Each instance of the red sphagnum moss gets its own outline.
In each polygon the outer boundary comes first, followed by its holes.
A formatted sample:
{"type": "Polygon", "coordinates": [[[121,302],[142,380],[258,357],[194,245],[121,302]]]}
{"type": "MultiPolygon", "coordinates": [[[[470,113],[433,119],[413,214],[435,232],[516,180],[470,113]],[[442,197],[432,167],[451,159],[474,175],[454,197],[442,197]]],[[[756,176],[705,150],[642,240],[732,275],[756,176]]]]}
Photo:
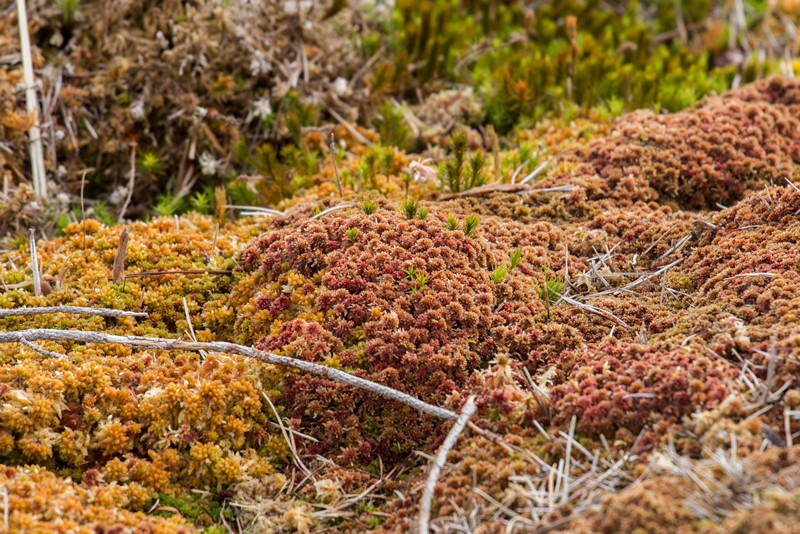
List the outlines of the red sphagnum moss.
{"type": "MultiPolygon", "coordinates": [[[[286,215],[223,224],[199,215],[132,224],[125,272],[210,269],[228,274],[146,276],[115,284],[109,280],[121,229],[89,221],[68,226],[62,237],[38,244],[47,294],[32,295],[26,243],[2,256],[0,308],[70,304],[147,311],[147,319],[110,319],[56,315],[0,318],[2,329],[69,328],[130,334],[234,341],[274,353],[334,367],[458,412],[468,395],[477,395],[476,429],[465,430],[436,487],[432,523],[440,529],[465,522],[476,530],[495,531],[510,525],[573,532],[668,532],[791,531],[797,524],[797,448],[800,358],[800,223],[800,82],[776,78],[708,99],[694,108],[666,116],[644,111],[623,116],[588,143],[560,139],[570,150],[554,160],[532,191],[516,194],[496,192],[445,201],[426,184],[404,182],[397,172],[410,158],[398,151],[388,163],[381,196],[357,190],[362,184],[346,183],[341,200],[326,168],[318,186],[284,204],[286,215]],[[420,198],[416,213],[398,207],[408,194],[420,198]]],[[[177,500],[160,512],[189,515],[185,499],[192,489],[232,507],[254,530],[310,532],[312,528],[404,532],[414,527],[428,460],[446,436],[450,425],[357,388],[232,356],[47,342],[42,348],[68,354],[72,360],[49,358],[20,345],[3,346],[0,358],[0,484],[11,492],[11,529],[144,524],[154,532],[211,525],[213,513],[167,519],[143,514],[160,498],[177,500]]],[[[355,174],[357,160],[341,164],[355,174]]]]}

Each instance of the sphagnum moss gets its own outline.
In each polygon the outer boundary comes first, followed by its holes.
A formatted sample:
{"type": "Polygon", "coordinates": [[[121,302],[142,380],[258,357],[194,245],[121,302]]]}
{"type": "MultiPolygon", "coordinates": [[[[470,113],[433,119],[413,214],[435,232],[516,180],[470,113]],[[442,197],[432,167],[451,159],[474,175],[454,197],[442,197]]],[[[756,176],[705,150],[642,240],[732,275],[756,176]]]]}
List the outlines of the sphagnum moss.
{"type": "MultiPolygon", "coordinates": [[[[217,226],[213,217],[194,216],[131,224],[126,272],[219,270],[226,274],[143,276],[115,284],[109,280],[121,230],[90,221],[65,227],[63,238],[39,243],[40,260],[54,290],[40,298],[18,284],[31,280],[25,244],[3,257],[0,303],[4,308],[66,304],[146,311],[149,317],[113,319],[59,315],[4,318],[4,329],[63,328],[189,338],[184,298],[197,339],[235,341],[349,371],[457,412],[468,395],[476,394],[475,425],[453,451],[434,498],[433,522],[440,525],[466,510],[487,528],[500,528],[512,520],[576,529],[660,525],[668,508],[678,529],[758,524],[759,504],[699,519],[696,506],[677,505],[692,477],[668,469],[651,483],[607,493],[608,521],[588,513],[600,495],[580,485],[624,487],[675,448],[679,464],[721,475],[703,448],[728,449],[735,433],[737,456],[765,480],[797,465],[786,444],[800,428],[791,413],[800,406],[793,384],[798,356],[793,248],[800,193],[786,180],[763,189],[759,168],[774,177],[797,172],[796,140],[791,132],[777,138],[763,121],[772,118],[776,129],[792,126],[797,83],[775,79],[745,88],[675,116],[632,115],[549,168],[535,187],[574,186],[546,193],[491,194],[438,202],[424,183],[411,183],[407,192],[391,161],[374,162],[384,194],[355,195],[355,184],[343,183],[347,207],[310,221],[310,216],[342,203],[331,182],[285,204],[287,214],[217,226]],[[714,162],[696,181],[690,163],[676,163],[677,190],[640,165],[629,168],[635,187],[627,188],[605,156],[634,150],[653,165],[674,165],[690,139],[714,137],[698,121],[709,116],[744,135],[694,155],[714,162]],[[586,500],[565,499],[564,480],[552,489],[553,510],[541,510],[525,486],[549,492],[547,467],[570,472],[569,496],[586,495],[586,500]],[[541,295],[549,280],[564,280],[555,292],[606,311],[631,328],[552,295],[541,295]],[[407,218],[396,206],[405,197],[422,198],[428,216],[407,218]],[[659,151],[631,133],[651,130],[664,136],[659,151]],[[468,233],[462,227],[469,216],[481,222],[468,233]],[[720,199],[732,204],[724,210],[707,209],[720,199]],[[652,492],[660,480],[676,491],[652,492]],[[509,266],[500,282],[492,278],[501,265],[509,266]],[[486,515],[495,500],[505,505],[486,515]],[[598,478],[584,477],[595,464],[598,478]]],[[[229,495],[248,505],[246,518],[271,529],[329,527],[407,531],[416,519],[415,483],[425,478],[415,450],[432,453],[447,433],[447,426],[367,393],[324,380],[223,355],[43,343],[43,348],[68,353],[73,361],[48,358],[16,344],[0,350],[0,455],[6,478],[31,486],[23,470],[38,469],[34,484],[56,503],[67,493],[97,507],[92,518],[77,512],[67,518],[83,525],[140,521],[159,494],[183,503],[192,488],[223,501],[229,495]],[[375,485],[340,523],[316,511],[375,485]],[[291,486],[294,453],[308,465],[315,479],[291,486]],[[264,396],[272,401],[289,437],[289,446],[264,396]]],[[[46,511],[12,516],[13,525],[55,525],[46,511]]],[[[213,510],[190,524],[170,518],[163,528],[200,527],[218,521],[213,510]]],[[[15,507],[27,510],[38,502],[10,481],[15,507]]],[[[791,489],[777,482],[763,502],[791,502],[791,489]]],[[[791,522],[792,515],[775,512],[773,520],[791,522]]],[[[725,472],[719,483],[737,483],[725,472]]]]}

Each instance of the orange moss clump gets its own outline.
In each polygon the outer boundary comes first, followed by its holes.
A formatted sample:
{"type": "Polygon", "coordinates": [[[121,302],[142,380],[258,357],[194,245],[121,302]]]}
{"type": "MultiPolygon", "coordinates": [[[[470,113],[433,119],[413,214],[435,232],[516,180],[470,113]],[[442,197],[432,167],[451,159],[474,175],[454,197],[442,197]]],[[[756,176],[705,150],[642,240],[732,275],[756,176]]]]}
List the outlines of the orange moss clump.
{"type": "Polygon", "coordinates": [[[128,529],[167,534],[193,531],[192,526],[179,516],[168,519],[150,516],[141,511],[128,511],[128,509],[141,510],[150,501],[151,493],[136,482],[125,485],[104,482],[99,478],[88,483],[78,484],[57,476],[43,467],[37,466],[21,466],[17,467],[0,467],[0,486],[8,491],[9,501],[9,532],[65,532],[90,533],[111,531],[115,529],[128,529]]]}
{"type": "MultiPolygon", "coordinates": [[[[72,359],[47,358],[21,345],[6,345],[0,353],[0,462],[10,465],[36,463],[74,475],[99,470],[107,482],[136,483],[150,491],[170,492],[189,487],[217,489],[272,472],[288,455],[284,442],[268,424],[272,415],[264,409],[260,371],[238,358],[182,352],[134,351],[115,345],[68,345],[42,344],[72,359]],[[206,470],[195,468],[193,451],[204,446],[218,447],[221,454],[205,463],[206,470]]],[[[183,305],[186,298],[195,333],[200,340],[226,339],[233,314],[226,304],[233,276],[200,276],[178,275],[131,278],[118,285],[110,280],[121,227],[107,228],[92,220],[66,227],[64,237],[38,245],[45,279],[52,281],[51,292],[39,298],[26,287],[0,289],[0,307],[71,305],[114,308],[149,312],[147,319],[113,319],[57,314],[0,319],[1,329],[52,328],[105,331],[123,335],[136,334],[180,338],[189,330],[183,305]]],[[[218,236],[213,219],[190,215],[179,220],[167,219],[130,225],[126,272],[233,268],[238,245],[263,229],[263,220],[231,226],[218,236]]],[[[28,264],[27,253],[20,251],[24,258],[0,264],[4,284],[18,284],[31,276],[26,270],[12,267],[28,264]]]]}

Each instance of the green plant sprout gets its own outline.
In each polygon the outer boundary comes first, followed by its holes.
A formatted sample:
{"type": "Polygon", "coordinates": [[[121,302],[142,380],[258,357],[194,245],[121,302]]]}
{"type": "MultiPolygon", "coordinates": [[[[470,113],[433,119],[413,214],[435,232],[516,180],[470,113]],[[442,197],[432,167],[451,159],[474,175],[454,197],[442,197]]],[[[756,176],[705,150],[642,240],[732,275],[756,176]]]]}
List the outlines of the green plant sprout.
{"type": "Polygon", "coordinates": [[[405,215],[408,220],[411,220],[415,218],[417,214],[419,209],[419,205],[417,200],[412,198],[408,198],[400,202],[399,210],[405,215]]]}
{"type": "Polygon", "coordinates": [[[416,282],[416,285],[408,292],[413,294],[423,289],[426,284],[428,279],[428,275],[422,271],[413,267],[411,267],[403,271],[405,273],[408,280],[416,282]]]}
{"type": "Polygon", "coordinates": [[[478,226],[480,222],[480,217],[476,214],[469,214],[464,220],[463,231],[465,236],[470,238],[474,237],[474,233],[478,226]]]}

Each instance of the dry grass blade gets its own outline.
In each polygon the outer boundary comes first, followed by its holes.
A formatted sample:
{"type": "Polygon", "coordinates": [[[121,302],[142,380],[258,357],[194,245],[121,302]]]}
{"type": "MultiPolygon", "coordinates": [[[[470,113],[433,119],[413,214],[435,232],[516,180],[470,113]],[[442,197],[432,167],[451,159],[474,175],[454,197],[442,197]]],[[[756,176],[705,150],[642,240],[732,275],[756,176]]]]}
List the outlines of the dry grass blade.
{"type": "Polygon", "coordinates": [[[228,209],[243,210],[249,213],[256,212],[263,215],[283,216],[287,214],[282,211],[272,209],[263,207],[251,206],[233,205],[227,204],[222,207],[228,209]]]}
{"type": "MultiPolygon", "coordinates": [[[[190,337],[193,341],[197,342],[197,338],[194,330],[192,321],[187,302],[186,297],[183,297],[183,306],[188,329],[190,337]]],[[[204,361],[207,357],[207,352],[200,350],[199,353],[204,361]]]]}
{"type": "Polygon", "coordinates": [[[766,278],[773,278],[782,276],[778,273],[764,272],[756,272],[752,273],[743,273],[725,278],[722,280],[727,281],[740,278],[759,278],[757,277],[766,278]]]}
{"type": "Polygon", "coordinates": [[[614,321],[624,328],[630,330],[630,326],[612,313],[606,310],[584,303],[582,303],[564,294],[559,294],[560,299],[567,303],[589,311],[589,312],[614,321]]]}
{"type": "Polygon", "coordinates": [[[297,452],[296,445],[294,441],[286,427],[286,425],[280,416],[269,396],[262,392],[262,395],[270,407],[276,419],[281,432],[292,456],[293,463],[309,478],[313,478],[312,473],[304,463],[297,452]]]}
{"type": "Polygon", "coordinates": [[[367,146],[373,146],[373,143],[370,141],[355,128],[330,106],[326,106],[327,111],[357,140],[361,143],[367,146]]]}
{"type": "Polygon", "coordinates": [[[363,389],[411,407],[427,415],[448,420],[456,420],[459,416],[450,410],[429,404],[409,395],[383,385],[350,374],[340,370],[293,358],[277,355],[249,347],[227,342],[187,342],[177,339],[114,335],[91,331],[43,329],[30,329],[20,331],[0,333],[0,343],[20,342],[22,338],[32,341],[67,341],[102,344],[118,344],[133,348],[144,348],[160,350],[173,350],[198,351],[203,350],[244,356],[269,364],[293,368],[317,376],[363,389]]]}
{"type": "Polygon", "coordinates": [[[40,112],[32,58],[26,6],[25,0],[17,0],[18,22],[26,99],[27,113],[34,118],[29,130],[30,154],[34,191],[41,197],[47,197],[47,187],[40,127],[40,112]]]}
{"type": "Polygon", "coordinates": [[[29,246],[31,266],[33,276],[34,292],[35,296],[42,296],[42,292],[41,273],[39,268],[37,244],[35,235],[35,231],[32,227],[29,231],[29,246]]]}
{"type": "Polygon", "coordinates": [[[119,214],[118,219],[122,221],[132,198],[135,183],[136,171],[136,162],[137,144],[133,142],[131,151],[128,187],[127,195],[119,214]]]}
{"type": "Polygon", "coordinates": [[[353,204],[344,204],[340,205],[334,206],[323,211],[317,214],[310,217],[310,220],[315,220],[320,218],[328,214],[336,211],[353,207],[353,204]]]}
{"type": "Polygon", "coordinates": [[[457,419],[438,451],[426,482],[420,505],[419,524],[418,532],[421,534],[428,534],[430,520],[431,508],[436,484],[446,461],[448,454],[452,449],[466,426],[470,418],[476,412],[475,397],[474,395],[468,398],[457,419]]]}
{"type": "Polygon", "coordinates": [[[338,165],[336,157],[336,152],[335,138],[333,133],[331,133],[330,142],[331,157],[334,169],[337,186],[340,199],[343,199],[343,194],[342,185],[339,173],[338,165]]]}
{"type": "Polygon", "coordinates": [[[537,168],[525,177],[518,183],[522,184],[526,184],[534,179],[538,176],[555,160],[555,156],[548,159],[537,167],[537,168]]]}
{"type": "Polygon", "coordinates": [[[656,277],[660,276],[673,267],[683,262],[684,258],[680,258],[654,272],[645,274],[636,280],[624,286],[603,291],[589,295],[585,298],[593,298],[610,294],[615,294],[631,290],[656,277]]]}

